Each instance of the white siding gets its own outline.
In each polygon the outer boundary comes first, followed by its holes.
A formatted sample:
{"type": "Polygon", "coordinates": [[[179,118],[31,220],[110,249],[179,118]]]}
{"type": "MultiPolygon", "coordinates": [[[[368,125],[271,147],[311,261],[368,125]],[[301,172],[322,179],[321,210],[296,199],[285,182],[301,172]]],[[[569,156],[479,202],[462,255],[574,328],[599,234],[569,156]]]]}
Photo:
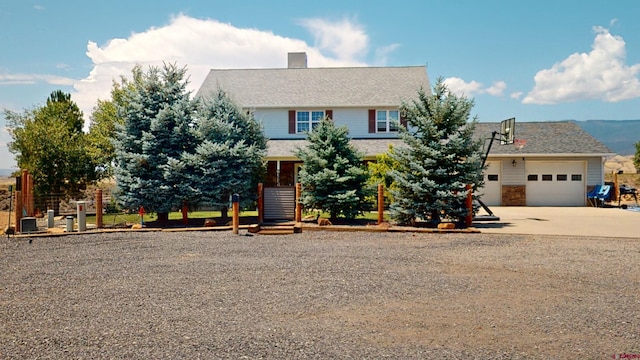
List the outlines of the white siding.
{"type": "MultiPolygon", "coordinates": [[[[320,109],[311,108],[297,109],[295,110],[332,110],[335,123],[339,126],[346,125],[349,130],[349,136],[353,138],[383,138],[396,137],[397,133],[368,133],[368,108],[332,108],[328,107],[320,109]]],[[[256,120],[262,123],[267,138],[276,139],[291,139],[306,138],[305,134],[289,134],[288,121],[288,111],[291,109],[256,109],[254,113],[256,120]]]]}
{"type": "MultiPolygon", "coordinates": [[[[502,185],[523,185],[525,181],[525,173],[524,168],[525,162],[520,158],[515,158],[508,157],[504,158],[499,158],[503,165],[502,170],[502,185]],[[514,159],[516,162],[516,167],[513,166],[514,159]]],[[[488,161],[494,161],[499,159],[491,159],[488,161]]]]}
{"type": "Polygon", "coordinates": [[[481,199],[487,206],[500,206],[502,201],[501,192],[502,185],[501,183],[503,166],[501,161],[487,161],[488,168],[484,171],[484,186],[478,190],[482,194],[481,199]],[[494,179],[489,179],[490,174],[494,179]]]}
{"type": "Polygon", "coordinates": [[[303,135],[289,134],[288,131],[288,109],[258,109],[254,111],[254,116],[257,121],[261,122],[265,133],[265,137],[273,139],[296,138],[303,138],[307,137],[303,135]]]}
{"type": "Polygon", "coordinates": [[[587,186],[594,185],[600,185],[604,183],[604,174],[603,157],[594,157],[592,158],[588,158],[587,163],[587,183],[586,181],[587,186]]]}

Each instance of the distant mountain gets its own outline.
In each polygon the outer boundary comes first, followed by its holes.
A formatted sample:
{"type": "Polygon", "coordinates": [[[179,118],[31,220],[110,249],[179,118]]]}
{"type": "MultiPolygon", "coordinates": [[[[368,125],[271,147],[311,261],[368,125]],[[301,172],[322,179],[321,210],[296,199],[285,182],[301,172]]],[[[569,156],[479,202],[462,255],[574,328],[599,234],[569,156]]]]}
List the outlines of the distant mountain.
{"type": "Polygon", "coordinates": [[[636,150],[634,144],[640,140],[640,120],[589,120],[585,121],[576,121],[577,124],[587,132],[605,145],[614,152],[620,155],[634,155],[636,150]]]}
{"type": "Polygon", "coordinates": [[[16,170],[14,169],[0,169],[0,177],[10,177],[16,170]]]}

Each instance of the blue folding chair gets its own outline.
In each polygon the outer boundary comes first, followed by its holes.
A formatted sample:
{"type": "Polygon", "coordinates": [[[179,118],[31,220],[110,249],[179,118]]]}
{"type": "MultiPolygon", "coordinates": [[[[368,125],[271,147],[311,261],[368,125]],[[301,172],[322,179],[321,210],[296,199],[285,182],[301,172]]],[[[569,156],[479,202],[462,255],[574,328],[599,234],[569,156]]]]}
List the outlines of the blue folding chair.
{"type": "Polygon", "coordinates": [[[605,203],[605,202],[609,200],[611,190],[611,186],[609,185],[604,185],[599,188],[597,192],[590,197],[590,201],[591,203],[594,207],[598,207],[598,204],[601,203],[603,208],[605,203]]]}
{"type": "Polygon", "coordinates": [[[596,185],[592,190],[587,193],[587,199],[591,206],[596,207],[597,207],[597,203],[596,201],[598,193],[601,191],[602,185],[596,185]]]}

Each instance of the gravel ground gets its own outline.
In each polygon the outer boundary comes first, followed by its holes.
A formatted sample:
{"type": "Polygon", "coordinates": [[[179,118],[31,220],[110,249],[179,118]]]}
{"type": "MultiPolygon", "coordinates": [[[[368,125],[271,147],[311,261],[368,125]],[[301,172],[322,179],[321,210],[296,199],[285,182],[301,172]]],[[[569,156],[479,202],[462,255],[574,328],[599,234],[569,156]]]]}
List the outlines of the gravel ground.
{"type": "Polygon", "coordinates": [[[305,232],[301,234],[281,236],[245,236],[222,232],[125,232],[46,238],[0,240],[0,359],[164,358],[169,359],[256,358],[352,358],[455,359],[610,358],[615,354],[640,354],[640,239],[573,238],[522,235],[305,232]]]}

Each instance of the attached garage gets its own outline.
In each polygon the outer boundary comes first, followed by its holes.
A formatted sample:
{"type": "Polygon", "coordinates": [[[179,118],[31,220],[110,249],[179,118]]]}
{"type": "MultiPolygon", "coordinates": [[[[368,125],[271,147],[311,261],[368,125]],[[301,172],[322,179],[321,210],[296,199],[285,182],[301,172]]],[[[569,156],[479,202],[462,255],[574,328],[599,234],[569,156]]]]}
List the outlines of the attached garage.
{"type": "Polygon", "coordinates": [[[586,177],[586,169],[587,165],[585,161],[527,161],[525,166],[526,184],[526,204],[529,206],[584,206],[586,189],[585,181],[586,177]]]}
{"type": "Polygon", "coordinates": [[[484,187],[479,191],[483,194],[481,197],[482,202],[489,206],[501,206],[501,200],[502,176],[501,172],[502,166],[502,161],[487,161],[488,168],[484,172],[484,187]]]}

